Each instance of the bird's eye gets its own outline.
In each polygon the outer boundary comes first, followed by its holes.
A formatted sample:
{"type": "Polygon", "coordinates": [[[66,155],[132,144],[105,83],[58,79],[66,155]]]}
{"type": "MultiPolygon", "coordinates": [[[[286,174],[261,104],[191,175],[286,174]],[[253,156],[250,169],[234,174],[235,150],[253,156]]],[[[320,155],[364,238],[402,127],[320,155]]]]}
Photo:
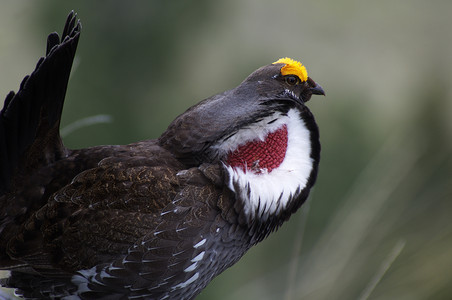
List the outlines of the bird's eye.
{"type": "Polygon", "coordinates": [[[287,84],[292,86],[297,84],[298,82],[299,84],[299,80],[297,76],[290,75],[285,77],[285,80],[287,84]]]}

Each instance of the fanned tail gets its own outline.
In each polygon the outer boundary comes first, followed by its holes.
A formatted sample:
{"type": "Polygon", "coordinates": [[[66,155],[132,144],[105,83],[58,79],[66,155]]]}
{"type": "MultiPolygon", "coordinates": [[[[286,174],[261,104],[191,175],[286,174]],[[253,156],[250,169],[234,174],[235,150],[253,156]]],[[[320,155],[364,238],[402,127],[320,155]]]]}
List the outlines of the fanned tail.
{"type": "Polygon", "coordinates": [[[59,159],[65,152],[59,133],[59,127],[63,104],[72,65],[80,33],[81,26],[75,13],[71,12],[68,17],[63,31],[61,41],[57,33],[51,33],[48,37],[46,55],[39,60],[35,70],[23,80],[17,93],[11,92],[7,95],[3,108],[0,114],[0,196],[10,190],[15,180],[23,174],[59,159]]]}

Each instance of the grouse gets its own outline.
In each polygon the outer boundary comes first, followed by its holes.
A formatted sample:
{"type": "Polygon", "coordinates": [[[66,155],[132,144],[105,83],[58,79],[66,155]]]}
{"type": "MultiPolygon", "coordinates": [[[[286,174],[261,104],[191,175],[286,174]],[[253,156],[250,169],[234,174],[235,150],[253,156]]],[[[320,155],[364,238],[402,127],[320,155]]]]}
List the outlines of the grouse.
{"type": "Polygon", "coordinates": [[[77,15],[70,12],[60,39],[57,33],[48,35],[46,55],[38,61],[36,69],[23,80],[17,93],[9,92],[0,115],[0,269],[10,270],[10,276],[1,281],[3,286],[15,288],[17,294],[28,299],[194,299],[213,278],[235,263],[254,245],[261,241],[288,219],[303,204],[316,180],[320,155],[319,133],[314,117],[306,105],[312,95],[325,95],[323,89],[310,78],[303,64],[289,58],[283,58],[256,70],[235,88],[203,100],[177,117],[160,137],[127,145],[98,146],[84,149],[72,150],[63,145],[59,132],[60,119],[70,72],[81,30],[77,15]]]}

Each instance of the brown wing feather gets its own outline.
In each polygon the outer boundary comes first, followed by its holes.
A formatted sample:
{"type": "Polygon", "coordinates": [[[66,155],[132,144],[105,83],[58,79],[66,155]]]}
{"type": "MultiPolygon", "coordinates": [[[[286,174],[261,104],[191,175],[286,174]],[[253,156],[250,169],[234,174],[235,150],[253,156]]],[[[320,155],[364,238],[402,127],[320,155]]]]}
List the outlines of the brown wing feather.
{"type": "MultiPolygon", "coordinates": [[[[28,264],[36,271],[47,276],[71,276],[77,271],[95,268],[98,273],[92,277],[86,276],[83,280],[90,281],[91,293],[105,295],[109,293],[139,294],[153,286],[153,295],[170,291],[170,287],[178,282],[184,282],[191,273],[182,271],[190,266],[191,262],[205,247],[194,248],[194,244],[214,234],[216,228],[229,225],[222,219],[219,204],[223,191],[218,184],[222,176],[220,167],[211,166],[181,170],[179,163],[172,161],[165,150],[154,148],[158,153],[144,155],[140,150],[143,144],[127,145],[127,151],[115,151],[116,155],[101,160],[98,166],[82,172],[76,176],[72,182],[52,195],[49,200],[25,225],[20,233],[9,242],[9,253],[14,259],[28,264]]],[[[87,153],[76,153],[77,160],[87,153]]],[[[153,148],[150,141],[146,151],[153,148]]]]}

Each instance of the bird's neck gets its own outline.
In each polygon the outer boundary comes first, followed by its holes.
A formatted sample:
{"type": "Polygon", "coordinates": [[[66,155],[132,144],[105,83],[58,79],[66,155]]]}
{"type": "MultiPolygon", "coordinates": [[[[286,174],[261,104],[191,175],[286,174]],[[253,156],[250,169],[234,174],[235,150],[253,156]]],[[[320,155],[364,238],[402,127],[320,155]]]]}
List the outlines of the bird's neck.
{"type": "Polygon", "coordinates": [[[224,162],[228,177],[228,186],[243,206],[243,210],[247,218],[251,222],[257,221],[262,222],[282,214],[287,214],[287,210],[293,208],[292,201],[296,201],[305,188],[310,188],[310,178],[315,175],[317,164],[313,150],[311,133],[298,109],[291,109],[285,114],[278,112],[240,130],[232,137],[222,143],[222,150],[227,149],[228,153],[224,162]]]}

